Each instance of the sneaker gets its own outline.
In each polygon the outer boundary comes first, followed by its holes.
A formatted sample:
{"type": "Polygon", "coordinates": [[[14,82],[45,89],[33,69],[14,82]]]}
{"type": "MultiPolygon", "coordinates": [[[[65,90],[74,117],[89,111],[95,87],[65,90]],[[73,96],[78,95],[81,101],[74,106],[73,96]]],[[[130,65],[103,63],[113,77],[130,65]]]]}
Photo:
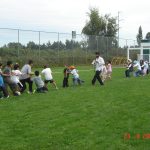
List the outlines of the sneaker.
{"type": "Polygon", "coordinates": [[[1,99],[3,99],[3,97],[0,98],[1,99]]]}
{"type": "Polygon", "coordinates": [[[36,91],[37,90],[33,90],[32,94],[33,92],[33,95],[36,91]]]}
{"type": "Polygon", "coordinates": [[[18,96],[22,94],[18,91],[16,91],[15,94],[15,96],[18,96]]]}
{"type": "Polygon", "coordinates": [[[36,90],[32,91],[34,92],[27,91],[28,94],[34,94],[36,90]]]}
{"type": "Polygon", "coordinates": [[[5,98],[9,98],[9,95],[5,97],[5,98]]]}
{"type": "Polygon", "coordinates": [[[56,87],[56,90],[58,90],[58,87],[56,87]]]}
{"type": "Polygon", "coordinates": [[[81,83],[85,83],[85,81],[83,80],[81,80],[81,83]]]}
{"type": "Polygon", "coordinates": [[[29,91],[26,92],[29,94],[31,94],[31,92],[29,91]]]}
{"type": "Polygon", "coordinates": [[[18,93],[14,93],[14,96],[19,96],[19,94],[18,93]]]}

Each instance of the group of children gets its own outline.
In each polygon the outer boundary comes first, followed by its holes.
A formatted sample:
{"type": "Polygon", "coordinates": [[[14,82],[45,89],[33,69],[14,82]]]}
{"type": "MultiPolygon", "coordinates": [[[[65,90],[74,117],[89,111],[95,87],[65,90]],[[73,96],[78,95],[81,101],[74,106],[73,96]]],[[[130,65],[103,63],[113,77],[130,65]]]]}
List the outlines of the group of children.
{"type": "Polygon", "coordinates": [[[141,76],[145,76],[145,75],[149,74],[149,65],[148,61],[140,60],[141,61],[134,60],[133,63],[131,59],[128,59],[127,62],[126,66],[125,75],[127,78],[131,76],[131,73],[133,73],[133,76],[137,77],[141,76]]]}
{"type": "Polygon", "coordinates": [[[9,94],[8,85],[12,91],[14,96],[18,96],[25,91],[26,87],[26,83],[28,83],[29,87],[29,89],[28,93],[34,93],[35,91],[36,90],[32,90],[32,84],[35,83],[37,92],[44,93],[48,91],[48,90],[47,86],[49,82],[53,84],[56,89],[58,89],[58,88],[54,80],[53,80],[51,68],[50,70],[46,64],[41,72],[44,76],[44,82],[42,79],[39,71],[36,70],[34,73],[31,70],[33,63],[33,62],[31,59],[28,63],[23,66],[21,70],[19,70],[19,64],[17,63],[13,65],[12,61],[8,61],[6,66],[3,69],[3,66],[0,62],[0,99],[7,98],[9,98],[9,94]]]}
{"type": "MultiPolygon", "coordinates": [[[[35,91],[39,93],[44,93],[48,91],[48,83],[50,83],[56,88],[54,89],[58,89],[58,88],[55,81],[53,79],[52,72],[48,65],[44,65],[44,67],[42,71],[40,73],[37,69],[33,74],[32,70],[33,62],[32,60],[29,60],[29,62],[23,66],[21,70],[19,64],[17,63],[13,65],[12,61],[8,61],[6,67],[5,65],[4,69],[2,64],[0,64],[0,97],[1,99],[10,97],[9,96],[9,94],[8,85],[12,91],[14,96],[18,96],[26,90],[26,83],[28,83],[29,89],[28,93],[34,93],[35,91]],[[36,90],[33,90],[32,86],[34,82],[36,86],[36,90]],[[44,82],[42,79],[41,75],[45,76],[44,77],[44,82]]],[[[68,66],[66,64],[63,73],[64,73],[63,86],[64,88],[69,86],[68,79],[69,79],[69,75],[72,75],[72,79],[73,83],[74,86],[79,85],[80,85],[85,82],[84,81],[80,79],[78,70],[77,70],[75,66],[68,66]]],[[[112,69],[111,66],[111,62],[108,62],[106,66],[104,64],[102,71],[100,75],[103,81],[109,78],[110,80],[111,78],[112,69]]]]}
{"type": "MultiPolygon", "coordinates": [[[[48,65],[44,65],[44,67],[41,73],[37,70],[34,73],[30,70],[32,69],[33,61],[31,60],[29,60],[28,64],[26,64],[21,68],[23,69],[19,70],[19,64],[17,63],[13,65],[12,61],[8,61],[6,67],[5,65],[4,69],[2,64],[0,64],[0,97],[1,99],[10,97],[9,96],[9,94],[8,85],[12,91],[14,96],[18,96],[25,91],[26,87],[26,83],[28,83],[29,89],[28,93],[34,93],[35,91],[39,93],[44,93],[48,91],[48,83],[50,83],[56,88],[54,89],[58,89],[58,88],[55,81],[53,79],[52,72],[48,65]],[[34,90],[32,89],[32,85],[34,82],[36,86],[36,90],[34,90]],[[42,79],[41,75],[45,76],[44,77],[44,82],[42,79]]],[[[77,84],[81,85],[84,81],[79,78],[78,70],[73,66],[65,66],[64,73],[63,87],[67,87],[69,86],[68,82],[69,76],[69,74],[72,74],[73,80],[73,85],[77,85],[77,84]]]]}

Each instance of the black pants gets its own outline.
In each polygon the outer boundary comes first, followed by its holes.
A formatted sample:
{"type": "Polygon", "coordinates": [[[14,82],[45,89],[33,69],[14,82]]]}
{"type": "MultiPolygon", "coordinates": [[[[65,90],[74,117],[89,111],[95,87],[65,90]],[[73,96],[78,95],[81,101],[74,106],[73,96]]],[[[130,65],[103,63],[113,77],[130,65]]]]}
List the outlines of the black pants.
{"type": "Polygon", "coordinates": [[[128,68],[125,72],[125,76],[128,77],[130,77],[130,72],[131,72],[128,68]]]}
{"type": "Polygon", "coordinates": [[[68,77],[64,77],[63,82],[63,87],[68,87],[69,86],[68,83],[68,77]]]}
{"type": "Polygon", "coordinates": [[[146,73],[149,74],[149,70],[148,68],[146,73]]]}
{"type": "Polygon", "coordinates": [[[100,76],[101,71],[96,71],[94,76],[92,80],[92,85],[94,85],[96,81],[96,78],[98,80],[101,85],[105,85],[104,84],[101,79],[100,76]]]}
{"type": "Polygon", "coordinates": [[[29,91],[32,92],[33,90],[32,89],[32,85],[33,83],[30,78],[28,78],[26,79],[20,80],[21,84],[22,82],[23,87],[21,88],[21,92],[24,92],[26,89],[26,81],[28,83],[29,87],[29,91]]]}
{"type": "Polygon", "coordinates": [[[0,91],[2,91],[5,98],[6,97],[8,96],[7,88],[6,90],[5,86],[0,86],[0,91]]]}

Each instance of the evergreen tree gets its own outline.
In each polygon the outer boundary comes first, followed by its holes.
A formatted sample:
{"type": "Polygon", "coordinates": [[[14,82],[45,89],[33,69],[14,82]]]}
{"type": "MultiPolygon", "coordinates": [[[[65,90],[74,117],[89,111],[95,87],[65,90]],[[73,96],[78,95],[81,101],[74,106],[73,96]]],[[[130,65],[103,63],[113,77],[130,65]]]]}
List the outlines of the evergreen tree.
{"type": "Polygon", "coordinates": [[[140,25],[138,32],[137,37],[136,35],[138,46],[141,46],[141,41],[143,38],[142,31],[142,27],[140,25]]]}
{"type": "Polygon", "coordinates": [[[150,40],[150,32],[147,33],[145,38],[149,40],[150,40]]]}

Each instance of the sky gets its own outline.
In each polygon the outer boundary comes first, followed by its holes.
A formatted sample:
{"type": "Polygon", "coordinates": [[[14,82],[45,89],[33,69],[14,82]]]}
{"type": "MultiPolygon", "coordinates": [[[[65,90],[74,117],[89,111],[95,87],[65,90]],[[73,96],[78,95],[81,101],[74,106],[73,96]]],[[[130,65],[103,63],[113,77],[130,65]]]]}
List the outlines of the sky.
{"type": "Polygon", "coordinates": [[[145,37],[146,33],[150,31],[150,10],[149,8],[150,4],[150,0],[0,0],[0,28],[14,28],[34,30],[39,30],[52,32],[56,32],[71,33],[71,31],[75,31],[80,34],[85,24],[88,19],[87,13],[91,7],[98,8],[100,15],[110,14],[114,17],[117,17],[119,11],[120,25],[120,38],[129,39],[135,39],[138,32],[139,26],[141,26],[143,31],[143,37],[145,37]]]}

